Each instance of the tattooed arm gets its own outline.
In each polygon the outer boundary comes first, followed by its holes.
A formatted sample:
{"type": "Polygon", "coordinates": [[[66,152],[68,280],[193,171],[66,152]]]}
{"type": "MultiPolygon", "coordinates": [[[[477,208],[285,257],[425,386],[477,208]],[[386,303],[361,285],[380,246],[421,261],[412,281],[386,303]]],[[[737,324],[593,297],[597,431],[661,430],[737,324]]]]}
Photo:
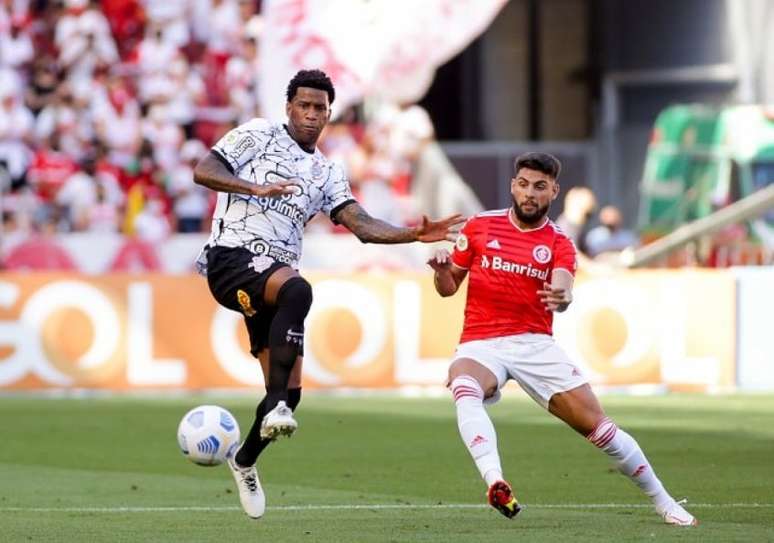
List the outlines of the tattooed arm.
{"type": "Polygon", "coordinates": [[[351,231],[364,243],[396,244],[401,243],[408,243],[416,241],[431,242],[456,239],[456,232],[450,229],[463,221],[460,215],[454,215],[438,221],[430,221],[425,215],[420,225],[413,227],[398,227],[369,215],[357,202],[353,202],[342,209],[337,213],[335,219],[351,231]]]}
{"type": "Polygon", "coordinates": [[[357,202],[353,202],[337,212],[336,220],[352,232],[362,243],[380,243],[384,244],[407,243],[417,241],[417,227],[398,227],[370,216],[357,202]]]}
{"type": "Polygon", "coordinates": [[[211,151],[197,164],[194,170],[194,182],[198,184],[219,192],[236,193],[262,197],[272,197],[293,193],[295,182],[288,180],[279,181],[268,185],[258,185],[241,179],[233,174],[230,168],[225,165],[219,155],[211,151]]]}

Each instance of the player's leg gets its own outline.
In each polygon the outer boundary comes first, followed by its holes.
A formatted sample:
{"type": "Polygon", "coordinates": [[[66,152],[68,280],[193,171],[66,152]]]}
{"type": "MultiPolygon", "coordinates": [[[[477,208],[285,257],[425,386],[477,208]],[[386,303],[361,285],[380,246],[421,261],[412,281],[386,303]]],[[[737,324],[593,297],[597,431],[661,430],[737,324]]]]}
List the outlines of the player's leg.
{"type": "MultiPolygon", "coordinates": [[[[265,425],[268,413],[266,408],[268,397],[268,392],[256,408],[256,416],[251,428],[238,451],[233,458],[228,459],[228,464],[236,481],[243,510],[252,518],[260,518],[265,510],[265,497],[255,465],[258,457],[274,437],[265,438],[261,436],[261,430],[265,425]]],[[[269,383],[270,373],[270,348],[261,347],[266,344],[267,326],[266,319],[247,319],[252,349],[260,360],[265,382],[269,383]]],[[[295,422],[290,411],[296,408],[300,402],[301,390],[302,357],[298,356],[289,376],[287,386],[287,413],[283,413],[279,406],[273,410],[274,415],[288,416],[294,428],[295,422]]],[[[288,420],[278,421],[287,426],[288,420]]],[[[275,417],[274,423],[278,422],[275,417]]]]}
{"type": "Polygon", "coordinates": [[[587,383],[569,390],[553,394],[548,403],[548,410],[586,438],[593,444],[612,458],[620,471],[637,485],[652,501],[657,511],[667,523],[679,525],[696,525],[696,520],[675,501],[667,492],[635,439],[618,427],[605,413],[596,396],[587,383]]]}
{"type": "MultiPolygon", "coordinates": [[[[265,395],[256,408],[256,414],[255,419],[239,450],[236,455],[236,462],[241,466],[252,466],[263,451],[274,439],[265,439],[261,437],[260,430],[263,420],[267,412],[266,407],[267,399],[265,395]]],[[[291,372],[288,385],[288,394],[287,405],[293,412],[300,402],[301,392],[302,357],[299,356],[291,372]]],[[[269,367],[269,348],[264,348],[258,354],[264,378],[264,382],[268,383],[269,367]]]]}
{"type": "MultiPolygon", "coordinates": [[[[261,453],[273,440],[261,438],[260,431],[265,415],[266,396],[256,408],[256,417],[240,448],[234,456],[228,459],[228,464],[236,481],[241,503],[244,510],[250,518],[260,518],[265,510],[265,497],[255,465],[258,457],[261,453]]],[[[302,358],[299,356],[292,370],[288,385],[288,408],[295,409],[300,402],[301,392],[301,380],[302,358]]],[[[258,353],[265,381],[268,381],[269,358],[269,349],[265,348],[258,353]]]]}
{"type": "Polygon", "coordinates": [[[272,439],[280,435],[292,435],[297,426],[288,403],[290,398],[288,393],[290,378],[299,357],[303,352],[304,320],[309,311],[312,301],[312,286],[294,270],[288,267],[283,267],[276,270],[267,280],[264,292],[264,300],[267,305],[275,306],[276,310],[268,331],[268,342],[269,352],[265,412],[261,432],[261,437],[272,439]]]}
{"type": "MultiPolygon", "coordinates": [[[[280,362],[269,372],[272,346],[278,342],[272,342],[271,327],[280,308],[288,305],[288,296],[282,294],[282,287],[299,274],[284,264],[276,263],[262,271],[249,266],[255,256],[247,250],[216,247],[208,252],[208,285],[215,299],[223,306],[243,314],[250,339],[251,353],[261,359],[260,352],[267,351],[262,360],[267,386],[267,394],[256,409],[256,420],[237,454],[227,460],[236,482],[242,506],[247,515],[253,518],[260,518],[265,512],[265,498],[255,466],[255,460],[266,443],[261,443],[260,428],[269,410],[269,401],[277,406],[276,393],[284,394],[284,398],[290,405],[299,394],[288,393],[288,386],[300,384],[300,365],[296,363],[300,350],[293,355],[289,362],[280,355],[280,362]],[[268,289],[272,300],[269,305],[263,301],[268,289]],[[296,380],[291,383],[288,375],[293,375],[296,364],[296,380]],[[286,372],[277,371],[276,368],[286,368],[286,372]],[[268,283],[273,276],[274,282],[268,283]]],[[[285,407],[287,414],[284,422],[296,426],[289,408],[285,407]]],[[[300,319],[302,324],[306,311],[300,319]]],[[[300,289],[286,289],[296,292],[300,289]]]]}
{"type": "Polygon", "coordinates": [[[460,435],[488,488],[488,498],[490,505],[509,518],[515,516],[520,510],[510,486],[503,478],[502,468],[497,445],[497,438],[494,426],[484,407],[484,400],[499,394],[499,389],[505,378],[499,379],[491,369],[470,358],[462,357],[456,359],[450,366],[448,384],[455,401],[458,427],[460,435]]]}

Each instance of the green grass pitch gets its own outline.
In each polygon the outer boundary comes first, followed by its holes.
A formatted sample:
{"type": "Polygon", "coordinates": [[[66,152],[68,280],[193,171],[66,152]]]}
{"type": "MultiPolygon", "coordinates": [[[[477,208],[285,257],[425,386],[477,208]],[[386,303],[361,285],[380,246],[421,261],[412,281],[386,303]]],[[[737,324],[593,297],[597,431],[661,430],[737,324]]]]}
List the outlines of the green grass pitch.
{"type": "Polygon", "coordinates": [[[0,540],[12,542],[150,541],[379,542],[574,541],[774,541],[774,396],[721,396],[602,397],[609,414],[638,439],[665,484],[675,497],[685,497],[701,524],[694,529],[663,526],[634,485],[611,469],[605,456],[528,400],[508,397],[490,410],[496,425],[504,467],[525,509],[515,520],[509,521],[484,505],[484,486],[458,437],[451,400],[386,397],[342,397],[306,394],[297,415],[300,427],[296,437],[273,444],[260,459],[259,468],[269,506],[265,518],[253,522],[242,513],[227,467],[202,468],[189,463],[177,449],[176,426],[187,409],[202,403],[217,403],[233,411],[246,433],[254,403],[242,396],[216,397],[56,399],[8,395],[0,397],[0,540]]]}

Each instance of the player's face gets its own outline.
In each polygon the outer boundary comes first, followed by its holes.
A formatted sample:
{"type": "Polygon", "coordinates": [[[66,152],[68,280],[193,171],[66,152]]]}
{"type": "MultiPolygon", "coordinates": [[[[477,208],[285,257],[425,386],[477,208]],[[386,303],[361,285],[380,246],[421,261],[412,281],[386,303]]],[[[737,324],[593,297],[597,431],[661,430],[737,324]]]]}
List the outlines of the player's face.
{"type": "Polygon", "coordinates": [[[286,110],[290,133],[297,142],[303,146],[314,147],[323,129],[329,120],[331,112],[327,92],[322,90],[304,87],[300,87],[291,101],[286,104],[286,110]]]}
{"type": "Polygon", "coordinates": [[[514,204],[513,208],[518,220],[527,225],[535,224],[542,220],[547,213],[551,203],[558,196],[559,186],[554,178],[542,172],[526,168],[521,168],[511,182],[511,192],[514,204]]]}

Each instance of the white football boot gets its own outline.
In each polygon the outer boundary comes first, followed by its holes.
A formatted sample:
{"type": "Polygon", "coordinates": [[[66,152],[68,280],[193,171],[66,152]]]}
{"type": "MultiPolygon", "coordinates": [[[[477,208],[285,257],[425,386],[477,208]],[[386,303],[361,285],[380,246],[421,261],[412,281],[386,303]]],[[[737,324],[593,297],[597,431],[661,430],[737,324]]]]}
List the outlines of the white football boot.
{"type": "Polygon", "coordinates": [[[261,518],[265,511],[265,496],[258,477],[256,468],[254,466],[248,467],[241,467],[235,462],[235,454],[227,458],[227,463],[234,477],[239,492],[239,496],[242,507],[245,512],[250,518],[257,519],[261,518]]]}
{"type": "Polygon", "coordinates": [[[673,500],[664,507],[662,508],[657,508],[657,511],[664,521],[667,524],[679,526],[695,526],[699,524],[695,517],[685,510],[681,504],[685,501],[678,502],[673,500]]]}
{"type": "Polygon", "coordinates": [[[273,440],[282,435],[290,437],[296,430],[298,425],[293,416],[292,410],[288,407],[284,401],[280,401],[275,408],[265,415],[262,421],[260,431],[260,436],[264,439],[273,440]]]}

